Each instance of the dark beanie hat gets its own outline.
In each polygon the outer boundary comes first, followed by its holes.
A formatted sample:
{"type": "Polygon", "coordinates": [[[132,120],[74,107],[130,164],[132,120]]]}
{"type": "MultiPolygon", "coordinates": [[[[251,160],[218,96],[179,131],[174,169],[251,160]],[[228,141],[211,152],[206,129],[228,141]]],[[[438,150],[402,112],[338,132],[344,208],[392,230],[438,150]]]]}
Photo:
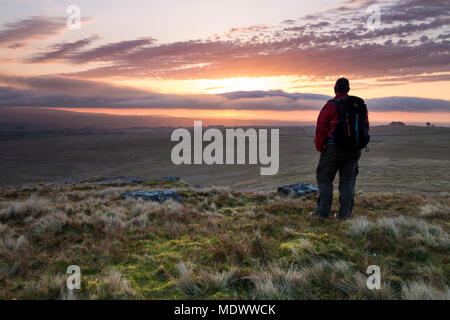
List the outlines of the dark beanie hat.
{"type": "Polygon", "coordinates": [[[348,92],[350,88],[349,80],[345,78],[340,78],[336,81],[335,88],[336,90],[340,92],[348,92]]]}

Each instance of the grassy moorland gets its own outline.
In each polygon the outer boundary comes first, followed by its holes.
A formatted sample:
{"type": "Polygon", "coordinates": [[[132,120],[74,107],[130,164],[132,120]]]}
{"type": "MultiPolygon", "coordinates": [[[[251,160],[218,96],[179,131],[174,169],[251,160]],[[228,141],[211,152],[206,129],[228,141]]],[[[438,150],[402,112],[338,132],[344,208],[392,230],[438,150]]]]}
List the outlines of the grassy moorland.
{"type": "Polygon", "coordinates": [[[314,209],[315,195],[300,198],[284,197],[273,193],[234,191],[224,188],[195,188],[180,182],[147,181],[140,184],[119,183],[101,184],[92,182],[66,185],[41,185],[8,188],[0,190],[0,299],[63,299],[69,296],[65,288],[66,270],[69,265],[79,265],[82,273],[81,290],[74,292],[77,299],[372,299],[450,299],[449,220],[450,197],[447,192],[423,194],[403,193],[359,193],[356,198],[355,219],[340,223],[334,219],[324,221],[309,217],[308,213],[314,209]],[[120,196],[123,191],[161,189],[175,187],[184,199],[183,205],[169,200],[163,204],[138,200],[122,200],[120,196]],[[378,265],[383,273],[381,290],[367,290],[365,271],[369,265],[378,265]]]}

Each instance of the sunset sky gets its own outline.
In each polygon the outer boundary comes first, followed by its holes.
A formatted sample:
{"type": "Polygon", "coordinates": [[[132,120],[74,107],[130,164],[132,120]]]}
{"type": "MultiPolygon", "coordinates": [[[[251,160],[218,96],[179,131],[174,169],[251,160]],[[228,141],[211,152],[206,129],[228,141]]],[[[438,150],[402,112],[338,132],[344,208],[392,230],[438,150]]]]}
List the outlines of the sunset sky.
{"type": "Polygon", "coordinates": [[[0,107],[21,106],[62,108],[74,111],[119,114],[165,115],[178,117],[266,119],[309,121],[316,119],[319,109],[333,93],[332,88],[337,77],[344,76],[350,79],[353,94],[366,99],[373,121],[381,123],[400,120],[415,123],[430,122],[450,125],[450,2],[442,0],[367,1],[245,0],[166,0],[162,1],[128,0],[65,1],[51,0],[0,0],[0,107]],[[81,28],[73,29],[67,28],[68,5],[77,5],[81,11],[81,28]],[[374,4],[380,8],[380,25],[373,31],[368,27],[373,12],[366,9],[374,4]]]}

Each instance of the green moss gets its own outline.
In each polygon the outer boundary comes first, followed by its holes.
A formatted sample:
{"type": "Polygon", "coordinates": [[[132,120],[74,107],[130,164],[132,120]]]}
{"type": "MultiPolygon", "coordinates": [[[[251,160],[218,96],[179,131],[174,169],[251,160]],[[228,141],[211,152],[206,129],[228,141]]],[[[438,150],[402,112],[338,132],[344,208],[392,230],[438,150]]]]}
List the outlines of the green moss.
{"type": "Polygon", "coordinates": [[[188,237],[186,236],[178,239],[169,239],[162,237],[154,237],[153,239],[139,240],[131,244],[129,249],[136,253],[129,255],[128,259],[121,265],[116,266],[117,269],[123,272],[132,285],[137,288],[140,294],[147,299],[176,298],[180,296],[174,284],[173,279],[178,275],[177,266],[180,261],[187,261],[192,259],[204,257],[204,253],[211,240],[199,237],[188,237]]]}
{"type": "Polygon", "coordinates": [[[289,241],[291,242],[287,242],[280,244],[279,248],[282,253],[285,254],[292,254],[292,250],[294,250],[297,252],[303,251],[304,250],[308,248],[303,244],[296,241],[289,241]]]}

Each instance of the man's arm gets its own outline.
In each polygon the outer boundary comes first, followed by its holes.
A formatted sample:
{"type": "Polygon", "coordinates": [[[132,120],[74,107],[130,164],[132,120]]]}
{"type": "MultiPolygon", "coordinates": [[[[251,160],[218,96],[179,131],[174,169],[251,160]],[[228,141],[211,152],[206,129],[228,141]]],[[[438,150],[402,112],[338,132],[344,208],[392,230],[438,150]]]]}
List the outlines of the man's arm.
{"type": "Polygon", "coordinates": [[[329,117],[328,106],[330,103],[329,101],[322,109],[317,120],[316,130],[315,135],[315,144],[317,151],[322,151],[326,141],[328,132],[329,117]]]}
{"type": "Polygon", "coordinates": [[[369,114],[367,111],[366,122],[366,124],[368,131],[370,127],[369,124],[369,114]]]}

